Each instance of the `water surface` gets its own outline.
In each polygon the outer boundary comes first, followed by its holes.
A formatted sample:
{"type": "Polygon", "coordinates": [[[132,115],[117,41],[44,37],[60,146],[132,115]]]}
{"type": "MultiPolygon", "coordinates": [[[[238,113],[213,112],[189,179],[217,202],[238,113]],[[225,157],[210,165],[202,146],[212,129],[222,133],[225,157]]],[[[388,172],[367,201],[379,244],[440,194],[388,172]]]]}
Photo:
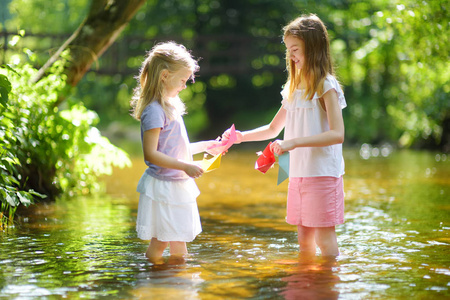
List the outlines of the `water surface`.
{"type": "Polygon", "coordinates": [[[140,159],[134,160],[133,168],[115,171],[114,175],[105,179],[107,195],[76,198],[33,206],[27,214],[21,216],[18,225],[6,232],[0,232],[0,299],[100,299],[326,299],[442,299],[450,297],[450,157],[439,153],[405,151],[383,152],[363,148],[345,151],[346,164],[345,187],[346,193],[345,224],[336,227],[341,254],[336,260],[322,258],[319,251],[316,257],[299,257],[295,227],[284,223],[287,182],[276,185],[277,167],[263,174],[253,169],[256,156],[255,151],[232,151],[222,158],[222,167],[196,180],[202,193],[198,199],[203,231],[188,247],[190,254],[183,263],[154,266],[145,259],[144,254],[148,244],[136,238],[135,229],[138,195],[135,191],[136,184],[145,168],[140,159]]]}

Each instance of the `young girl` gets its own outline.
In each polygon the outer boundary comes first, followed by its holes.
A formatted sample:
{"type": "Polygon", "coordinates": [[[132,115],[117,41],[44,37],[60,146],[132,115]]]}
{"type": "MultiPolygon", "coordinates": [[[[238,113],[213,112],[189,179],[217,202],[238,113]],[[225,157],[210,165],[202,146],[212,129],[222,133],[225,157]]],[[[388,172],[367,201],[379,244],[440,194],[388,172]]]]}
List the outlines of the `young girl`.
{"type": "MultiPolygon", "coordinates": [[[[287,223],[298,226],[298,240],[301,253],[315,254],[316,243],[324,256],[337,256],[339,252],[335,230],[335,225],[344,223],[344,200],[343,185],[344,163],[342,155],[342,144],[344,140],[344,125],[341,110],[347,105],[340,85],[333,75],[333,68],[330,56],[329,41],[326,27],[316,15],[305,15],[296,19],[284,27],[284,42],[287,48],[286,61],[289,76],[283,89],[281,107],[270,124],[256,129],[237,133],[237,142],[257,141],[275,138],[285,127],[284,140],[276,140],[271,147],[272,151],[279,155],[289,150],[290,155],[289,177],[287,208],[287,223]]],[[[226,131],[223,138],[229,136],[226,131]]]]}
{"type": "Polygon", "coordinates": [[[220,143],[215,141],[206,141],[190,144],[182,116],[185,112],[185,107],[178,95],[186,86],[187,81],[194,78],[194,74],[199,68],[197,63],[184,46],[171,42],[157,44],[148,54],[140,70],[139,84],[131,104],[133,109],[133,117],[141,121],[141,137],[145,162],[148,167],[139,181],[137,190],[140,194],[136,228],[138,237],[144,240],[151,240],[145,256],[153,263],[158,264],[163,262],[162,253],[169,244],[171,257],[182,257],[187,253],[186,242],[192,241],[201,231],[200,218],[196,201],[199,191],[193,179],[202,176],[203,170],[192,161],[192,154],[204,151],[209,147],[220,143]]]}

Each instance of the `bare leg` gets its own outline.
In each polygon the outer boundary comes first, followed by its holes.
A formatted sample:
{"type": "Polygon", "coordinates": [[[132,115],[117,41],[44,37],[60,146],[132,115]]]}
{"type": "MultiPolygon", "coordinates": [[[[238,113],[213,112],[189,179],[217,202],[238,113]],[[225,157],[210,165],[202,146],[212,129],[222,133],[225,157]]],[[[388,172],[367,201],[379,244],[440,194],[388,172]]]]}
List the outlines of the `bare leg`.
{"type": "Polygon", "coordinates": [[[148,248],[146,252],[146,256],[149,260],[151,262],[155,264],[160,264],[164,263],[164,261],[162,257],[163,252],[169,243],[160,241],[155,238],[152,238],[148,248]]]}
{"type": "Polygon", "coordinates": [[[332,227],[326,227],[316,228],[315,237],[316,242],[319,247],[321,250],[322,256],[338,256],[339,252],[336,234],[335,232],[335,228],[334,226],[332,227]]]}
{"type": "Polygon", "coordinates": [[[176,255],[183,256],[188,253],[187,249],[186,242],[171,241],[170,243],[169,241],[170,247],[170,254],[172,255],[176,255]]]}
{"type": "Polygon", "coordinates": [[[315,237],[314,232],[315,234],[315,228],[302,226],[303,225],[298,225],[298,240],[300,247],[300,252],[305,253],[303,254],[315,255],[316,250],[315,237]]]}
{"type": "Polygon", "coordinates": [[[187,251],[187,247],[185,242],[174,241],[170,242],[169,241],[170,247],[170,254],[169,263],[172,264],[183,264],[185,261],[184,256],[188,253],[187,251]]]}

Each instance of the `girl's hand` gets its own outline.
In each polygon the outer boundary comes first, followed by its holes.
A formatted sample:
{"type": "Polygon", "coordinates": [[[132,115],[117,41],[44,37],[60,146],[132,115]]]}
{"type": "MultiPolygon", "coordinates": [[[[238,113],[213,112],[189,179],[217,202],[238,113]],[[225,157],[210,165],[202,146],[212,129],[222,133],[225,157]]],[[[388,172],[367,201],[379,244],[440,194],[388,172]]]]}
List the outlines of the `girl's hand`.
{"type": "Polygon", "coordinates": [[[201,176],[204,172],[202,168],[197,165],[193,163],[186,163],[186,166],[183,171],[190,177],[193,178],[197,178],[201,176]]]}
{"type": "Polygon", "coordinates": [[[270,146],[270,150],[274,153],[278,155],[282,155],[281,144],[283,141],[279,140],[275,140],[270,146]]]}
{"type": "Polygon", "coordinates": [[[271,145],[271,149],[274,153],[278,155],[282,155],[283,153],[291,150],[294,149],[295,146],[291,140],[275,140],[271,145]]]}
{"type": "MultiPolygon", "coordinates": [[[[234,144],[240,144],[242,142],[243,136],[241,132],[237,130],[235,130],[236,136],[236,142],[235,140],[234,144]]],[[[222,135],[222,140],[228,140],[230,136],[230,129],[227,129],[222,135]]]]}
{"type": "Polygon", "coordinates": [[[218,140],[207,140],[209,141],[205,141],[205,151],[210,154],[214,156],[220,154],[222,149],[217,147],[222,145],[222,143],[218,140]]]}

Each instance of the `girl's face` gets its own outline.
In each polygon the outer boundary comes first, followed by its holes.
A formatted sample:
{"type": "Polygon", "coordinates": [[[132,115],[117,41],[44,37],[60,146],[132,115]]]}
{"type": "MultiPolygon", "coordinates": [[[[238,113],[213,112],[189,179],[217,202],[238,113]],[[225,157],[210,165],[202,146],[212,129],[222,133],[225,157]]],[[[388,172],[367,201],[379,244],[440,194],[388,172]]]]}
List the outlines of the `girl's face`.
{"type": "Polygon", "coordinates": [[[295,65],[297,69],[301,69],[304,65],[305,59],[305,45],[304,41],[294,36],[289,35],[285,37],[284,41],[287,49],[288,50],[288,54],[291,60],[295,65]]]}
{"type": "Polygon", "coordinates": [[[176,97],[180,92],[186,88],[186,84],[189,79],[192,75],[192,71],[186,68],[184,68],[179,70],[172,74],[167,73],[163,74],[163,76],[164,96],[170,98],[176,97]]]}

